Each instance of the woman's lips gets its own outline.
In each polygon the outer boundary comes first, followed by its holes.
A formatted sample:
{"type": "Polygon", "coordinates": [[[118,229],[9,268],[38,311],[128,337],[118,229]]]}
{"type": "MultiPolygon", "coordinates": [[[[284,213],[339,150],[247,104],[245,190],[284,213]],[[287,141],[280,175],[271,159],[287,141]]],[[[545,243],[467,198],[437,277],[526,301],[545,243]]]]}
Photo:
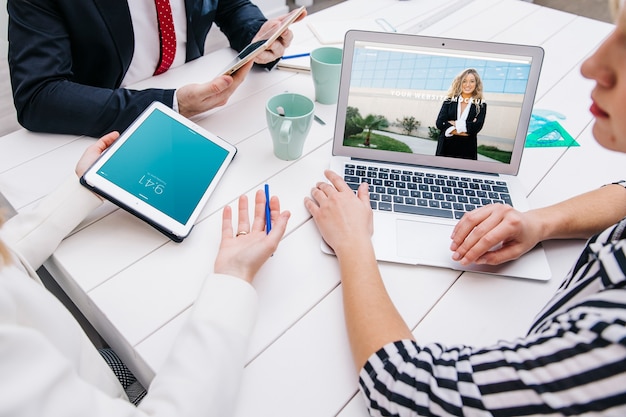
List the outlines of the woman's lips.
{"type": "Polygon", "coordinates": [[[605,118],[608,117],[608,113],[607,113],[603,110],[594,102],[593,102],[590,108],[590,112],[596,117],[601,117],[605,118]]]}

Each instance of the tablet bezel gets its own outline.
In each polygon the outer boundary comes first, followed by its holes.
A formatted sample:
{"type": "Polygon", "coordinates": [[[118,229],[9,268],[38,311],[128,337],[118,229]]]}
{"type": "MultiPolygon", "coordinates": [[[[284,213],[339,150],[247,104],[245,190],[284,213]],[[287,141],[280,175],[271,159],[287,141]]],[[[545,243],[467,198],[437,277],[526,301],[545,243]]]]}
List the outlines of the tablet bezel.
{"type": "Polygon", "coordinates": [[[154,102],[138,117],[80,178],[81,184],[139,218],[143,220],[176,242],[180,242],[188,236],[202,210],[233,159],[237,151],[236,147],[218,136],[209,132],[160,102],[154,102]],[[226,155],[220,163],[219,167],[185,223],[182,223],[151,205],[102,176],[98,174],[99,169],[129,140],[133,138],[133,134],[143,123],[148,117],[158,111],[162,113],[195,132],[205,139],[226,151],[226,155]]]}

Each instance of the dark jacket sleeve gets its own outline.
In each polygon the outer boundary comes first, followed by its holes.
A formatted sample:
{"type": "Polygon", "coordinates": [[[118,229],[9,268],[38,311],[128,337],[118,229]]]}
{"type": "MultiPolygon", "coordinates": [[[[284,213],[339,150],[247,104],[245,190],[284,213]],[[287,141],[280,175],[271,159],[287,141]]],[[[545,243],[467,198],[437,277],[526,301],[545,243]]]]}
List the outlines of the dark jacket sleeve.
{"type": "Polygon", "coordinates": [[[9,64],[15,106],[19,123],[29,130],[54,133],[83,134],[96,137],[113,130],[123,131],[152,101],[160,101],[171,106],[174,90],[151,89],[139,91],[118,88],[132,59],[133,45],[132,25],[127,5],[119,1],[111,1],[111,8],[106,16],[98,12],[95,2],[77,2],[65,0],[9,0],[7,5],[9,14],[9,64]]]}
{"type": "Polygon", "coordinates": [[[476,106],[472,103],[472,111],[470,112],[470,116],[466,122],[467,131],[470,136],[475,136],[482,130],[485,120],[487,109],[487,103],[483,102],[479,105],[480,111],[476,114],[476,106]]]}
{"type": "Polygon", "coordinates": [[[445,99],[443,103],[437,118],[436,122],[436,126],[442,133],[446,131],[451,125],[448,121],[456,119],[456,103],[449,99],[445,99]]]}
{"type": "MultiPolygon", "coordinates": [[[[132,59],[134,44],[131,19],[126,0],[98,0],[86,1],[64,0],[9,0],[7,5],[9,14],[9,64],[15,106],[20,124],[31,131],[85,135],[98,137],[112,130],[123,131],[153,100],[172,106],[174,90],[146,89],[141,91],[119,88],[132,59]]],[[[186,55],[188,60],[202,56],[204,47],[204,39],[217,15],[222,28],[228,25],[233,47],[246,44],[265,20],[259,9],[246,0],[224,1],[219,3],[215,0],[193,0],[193,15],[187,20],[197,34],[204,34],[194,53],[186,55]]]]}
{"type": "Polygon", "coordinates": [[[240,52],[253,38],[267,19],[264,16],[258,7],[247,0],[241,0],[223,1],[218,1],[217,13],[215,22],[226,36],[229,40],[231,47],[240,52]]]}
{"type": "MultiPolygon", "coordinates": [[[[244,49],[250,43],[261,27],[267,20],[257,6],[247,0],[234,0],[232,1],[220,1],[217,10],[216,23],[229,40],[230,46],[238,52],[244,49]]],[[[279,60],[264,64],[258,66],[269,70],[273,68],[279,60]]]]}

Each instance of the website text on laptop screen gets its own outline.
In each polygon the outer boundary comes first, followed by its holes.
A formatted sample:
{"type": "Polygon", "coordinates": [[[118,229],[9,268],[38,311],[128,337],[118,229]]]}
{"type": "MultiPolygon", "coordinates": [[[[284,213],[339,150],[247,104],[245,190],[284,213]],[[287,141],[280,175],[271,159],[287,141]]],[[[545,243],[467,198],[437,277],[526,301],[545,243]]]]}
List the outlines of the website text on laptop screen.
{"type": "Polygon", "coordinates": [[[355,41],[352,58],[343,135],[343,146],[380,151],[386,151],[475,160],[497,164],[510,164],[522,112],[522,106],[527,90],[532,58],[498,53],[474,52],[442,48],[355,41]]]}

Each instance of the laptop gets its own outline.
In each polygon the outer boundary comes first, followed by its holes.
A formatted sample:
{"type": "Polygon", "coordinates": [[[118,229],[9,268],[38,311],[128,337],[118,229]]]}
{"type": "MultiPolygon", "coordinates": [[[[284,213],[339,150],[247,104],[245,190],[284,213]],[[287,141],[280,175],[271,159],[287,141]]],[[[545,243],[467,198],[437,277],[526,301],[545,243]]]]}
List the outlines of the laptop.
{"type": "MultiPolygon", "coordinates": [[[[451,259],[450,236],[454,226],[466,211],[495,202],[509,204],[521,211],[528,210],[526,192],[516,178],[520,164],[543,58],[543,51],[540,47],[394,33],[354,30],[347,32],[344,44],[342,69],[330,168],[341,174],[354,190],[362,181],[369,182],[370,200],[374,213],[374,229],[373,242],[378,260],[408,264],[433,266],[539,280],[550,280],[551,273],[543,247],[539,245],[519,259],[499,266],[472,265],[465,267],[451,259]],[[457,89],[451,87],[456,77],[469,79],[468,91],[463,90],[461,81],[457,89]],[[471,94],[478,87],[482,87],[482,95],[471,94]]],[[[333,253],[323,242],[324,252],[333,253]]]]}

